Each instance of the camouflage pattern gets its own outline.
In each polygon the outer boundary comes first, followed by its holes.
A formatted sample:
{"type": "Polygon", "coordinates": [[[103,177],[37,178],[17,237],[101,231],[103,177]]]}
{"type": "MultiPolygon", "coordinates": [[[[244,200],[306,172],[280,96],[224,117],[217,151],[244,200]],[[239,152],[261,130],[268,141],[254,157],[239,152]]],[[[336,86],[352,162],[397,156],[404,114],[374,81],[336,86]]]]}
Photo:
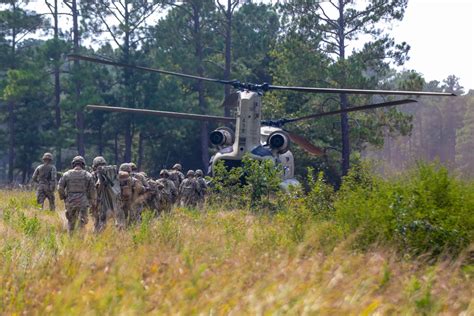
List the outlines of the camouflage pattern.
{"type": "Polygon", "coordinates": [[[169,172],[169,179],[174,182],[176,188],[179,188],[180,186],[180,185],[185,178],[184,174],[179,170],[178,169],[174,169],[169,172]]]}
{"type": "Polygon", "coordinates": [[[142,201],[145,190],[143,186],[140,181],[133,177],[128,173],[124,171],[120,171],[118,177],[120,185],[120,192],[119,199],[121,211],[120,226],[132,224],[141,221],[141,209],[139,205],[143,205],[142,201]]]}
{"type": "Polygon", "coordinates": [[[55,197],[54,193],[56,188],[57,180],[57,174],[56,167],[51,163],[52,155],[46,152],[43,156],[44,164],[39,165],[35,170],[32,177],[32,181],[37,184],[36,194],[37,202],[43,209],[45,199],[48,199],[51,212],[55,210],[55,197]]]}
{"type": "Polygon", "coordinates": [[[136,201],[136,205],[135,205],[137,213],[140,215],[137,217],[141,219],[141,213],[142,213],[145,206],[145,203],[148,198],[148,193],[147,193],[150,189],[150,187],[147,180],[145,176],[139,172],[137,167],[135,163],[131,162],[129,163],[130,169],[130,174],[133,178],[137,180],[144,189],[144,192],[142,193],[142,197],[136,201]]]}
{"type": "Polygon", "coordinates": [[[51,161],[53,160],[53,156],[52,154],[47,152],[48,153],[44,153],[42,159],[42,160],[46,160],[47,159],[51,161]]]}
{"type": "Polygon", "coordinates": [[[67,230],[71,233],[75,228],[77,219],[79,218],[79,227],[82,228],[87,224],[88,220],[87,215],[88,217],[87,211],[89,206],[95,206],[97,199],[93,176],[88,172],[79,164],[75,164],[74,168],[66,172],[60,180],[58,191],[60,198],[65,201],[66,211],[66,217],[68,221],[67,230]]]}
{"type": "Polygon", "coordinates": [[[162,209],[163,190],[164,188],[163,184],[157,181],[151,180],[153,179],[148,179],[149,190],[145,193],[146,198],[145,199],[146,205],[154,212],[155,216],[157,216],[161,213],[162,209]]]}
{"type": "Polygon", "coordinates": [[[100,166],[104,166],[107,165],[107,162],[104,157],[100,156],[98,156],[94,158],[92,164],[93,169],[95,169],[100,166]]]}
{"type": "Polygon", "coordinates": [[[176,201],[178,196],[178,191],[173,181],[170,180],[168,171],[162,170],[160,173],[161,178],[156,181],[158,185],[162,187],[161,191],[160,208],[160,212],[171,212],[172,206],[176,201]]]}
{"type": "Polygon", "coordinates": [[[179,188],[180,205],[183,207],[196,207],[199,200],[200,192],[200,187],[198,181],[194,178],[194,173],[191,169],[187,174],[187,178],[182,182],[179,188]]]}
{"type": "Polygon", "coordinates": [[[124,171],[130,173],[132,172],[132,169],[130,163],[122,163],[119,168],[119,171],[124,171]]]}
{"type": "Polygon", "coordinates": [[[141,183],[145,189],[145,190],[149,190],[149,186],[148,182],[146,178],[142,173],[133,171],[133,168],[131,174],[131,175],[141,183]]]}
{"type": "Polygon", "coordinates": [[[198,169],[197,171],[196,169],[196,179],[198,183],[199,187],[199,191],[198,204],[199,207],[202,207],[205,201],[205,197],[207,193],[207,183],[205,179],[203,178],[203,174],[202,170],[198,169]]]}
{"type": "Polygon", "coordinates": [[[120,226],[119,219],[124,217],[123,214],[120,214],[121,210],[118,206],[118,197],[120,193],[120,188],[117,176],[117,167],[113,165],[104,165],[100,158],[104,158],[99,156],[93,160],[93,175],[97,191],[97,199],[96,206],[91,209],[94,220],[94,228],[96,232],[102,231],[105,227],[108,218],[114,216],[116,221],[116,226],[120,226]],[[97,161],[101,162],[94,165],[97,161]]]}

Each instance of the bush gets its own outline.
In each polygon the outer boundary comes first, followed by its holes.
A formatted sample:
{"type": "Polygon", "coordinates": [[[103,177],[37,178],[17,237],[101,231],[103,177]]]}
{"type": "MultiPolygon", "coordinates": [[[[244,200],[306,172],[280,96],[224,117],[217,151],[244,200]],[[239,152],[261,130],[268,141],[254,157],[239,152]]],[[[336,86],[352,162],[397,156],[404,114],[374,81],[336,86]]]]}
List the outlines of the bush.
{"type": "Polygon", "coordinates": [[[281,181],[281,170],[275,166],[274,162],[270,160],[264,160],[262,161],[253,159],[246,155],[242,161],[242,167],[233,168],[229,170],[225,168],[223,161],[219,161],[214,168],[214,177],[212,180],[211,190],[212,194],[210,199],[211,203],[216,203],[221,206],[238,207],[249,207],[253,209],[273,209],[276,207],[272,202],[271,198],[279,189],[279,185],[281,181]]]}
{"type": "Polygon", "coordinates": [[[415,170],[399,179],[391,180],[383,180],[372,174],[367,167],[361,166],[352,169],[347,177],[345,177],[335,203],[335,219],[343,228],[346,233],[357,233],[355,246],[364,249],[375,243],[383,243],[394,244],[401,250],[414,254],[419,254],[428,252],[435,256],[442,253],[457,254],[472,242],[474,230],[474,221],[472,215],[474,208],[474,202],[473,185],[464,183],[450,176],[444,167],[434,164],[419,164],[415,170]]]}

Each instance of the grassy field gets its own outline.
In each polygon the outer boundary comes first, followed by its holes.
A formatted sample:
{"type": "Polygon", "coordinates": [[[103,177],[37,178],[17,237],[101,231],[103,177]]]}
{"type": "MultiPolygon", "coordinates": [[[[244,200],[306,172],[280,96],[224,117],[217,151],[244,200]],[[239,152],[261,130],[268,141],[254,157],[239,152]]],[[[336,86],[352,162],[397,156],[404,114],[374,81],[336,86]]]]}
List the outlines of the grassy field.
{"type": "Polygon", "coordinates": [[[202,212],[178,209],[171,215],[155,220],[146,215],[141,225],[122,232],[116,231],[111,224],[103,234],[97,236],[92,233],[90,222],[85,232],[70,237],[65,231],[62,214],[37,210],[32,192],[0,191],[0,268],[0,314],[135,315],[147,314],[299,314],[347,315],[416,314],[474,315],[474,267],[469,264],[468,251],[464,251],[454,260],[445,257],[434,262],[422,257],[404,256],[392,247],[376,244],[363,250],[354,249],[352,241],[357,237],[357,233],[339,236],[323,221],[295,220],[295,214],[258,214],[247,211],[211,209],[202,212]]]}

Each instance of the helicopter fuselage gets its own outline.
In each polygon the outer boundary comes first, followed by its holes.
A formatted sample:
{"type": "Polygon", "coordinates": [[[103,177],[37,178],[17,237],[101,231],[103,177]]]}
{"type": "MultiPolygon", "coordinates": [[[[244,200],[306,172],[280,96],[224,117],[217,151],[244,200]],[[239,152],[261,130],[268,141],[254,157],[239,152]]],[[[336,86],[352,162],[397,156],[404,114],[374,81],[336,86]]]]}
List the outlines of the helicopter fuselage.
{"type": "MultiPolygon", "coordinates": [[[[261,95],[255,92],[241,91],[237,100],[234,143],[231,146],[225,147],[215,154],[211,159],[209,168],[209,172],[212,176],[215,165],[220,161],[223,161],[224,165],[228,168],[238,167],[242,165],[242,160],[245,154],[253,159],[260,160],[270,160],[276,165],[274,166],[282,169],[282,180],[281,187],[286,189],[291,185],[299,185],[299,183],[294,177],[294,161],[293,154],[288,149],[288,143],[281,145],[286,147],[282,150],[272,148],[269,142],[270,136],[279,133],[285,133],[281,128],[265,126],[261,126],[261,110],[262,106],[261,95]]],[[[289,140],[282,139],[283,143],[289,140]]]]}

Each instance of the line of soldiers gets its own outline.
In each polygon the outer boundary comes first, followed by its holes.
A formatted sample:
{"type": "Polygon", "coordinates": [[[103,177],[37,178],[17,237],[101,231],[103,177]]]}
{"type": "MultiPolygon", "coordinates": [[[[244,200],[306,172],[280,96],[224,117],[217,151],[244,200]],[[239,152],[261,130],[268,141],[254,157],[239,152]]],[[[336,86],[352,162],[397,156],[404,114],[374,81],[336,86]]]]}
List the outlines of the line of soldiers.
{"type": "MultiPolygon", "coordinates": [[[[72,169],[64,173],[59,181],[58,188],[59,197],[65,201],[69,232],[73,231],[79,218],[79,227],[84,227],[88,221],[88,211],[89,207],[94,220],[94,231],[99,232],[104,229],[108,220],[113,217],[117,228],[122,229],[130,225],[141,221],[141,215],[144,208],[148,207],[158,216],[163,213],[170,213],[174,204],[178,204],[184,207],[203,207],[207,190],[207,184],[203,177],[203,170],[188,171],[185,178],[180,164],[175,164],[170,171],[164,169],[160,171],[160,178],[156,180],[151,179],[145,172],[139,172],[135,163],[124,163],[118,168],[114,165],[108,165],[106,160],[100,156],[93,159],[91,170],[87,172],[85,160],[82,156],[75,156],[72,161],[72,169]]],[[[50,153],[44,153],[43,158],[43,164],[37,167],[33,176],[33,181],[37,183],[37,202],[43,207],[45,199],[49,200],[50,210],[55,211],[54,193],[56,186],[56,169],[52,163],[53,158],[50,153]]]]}

